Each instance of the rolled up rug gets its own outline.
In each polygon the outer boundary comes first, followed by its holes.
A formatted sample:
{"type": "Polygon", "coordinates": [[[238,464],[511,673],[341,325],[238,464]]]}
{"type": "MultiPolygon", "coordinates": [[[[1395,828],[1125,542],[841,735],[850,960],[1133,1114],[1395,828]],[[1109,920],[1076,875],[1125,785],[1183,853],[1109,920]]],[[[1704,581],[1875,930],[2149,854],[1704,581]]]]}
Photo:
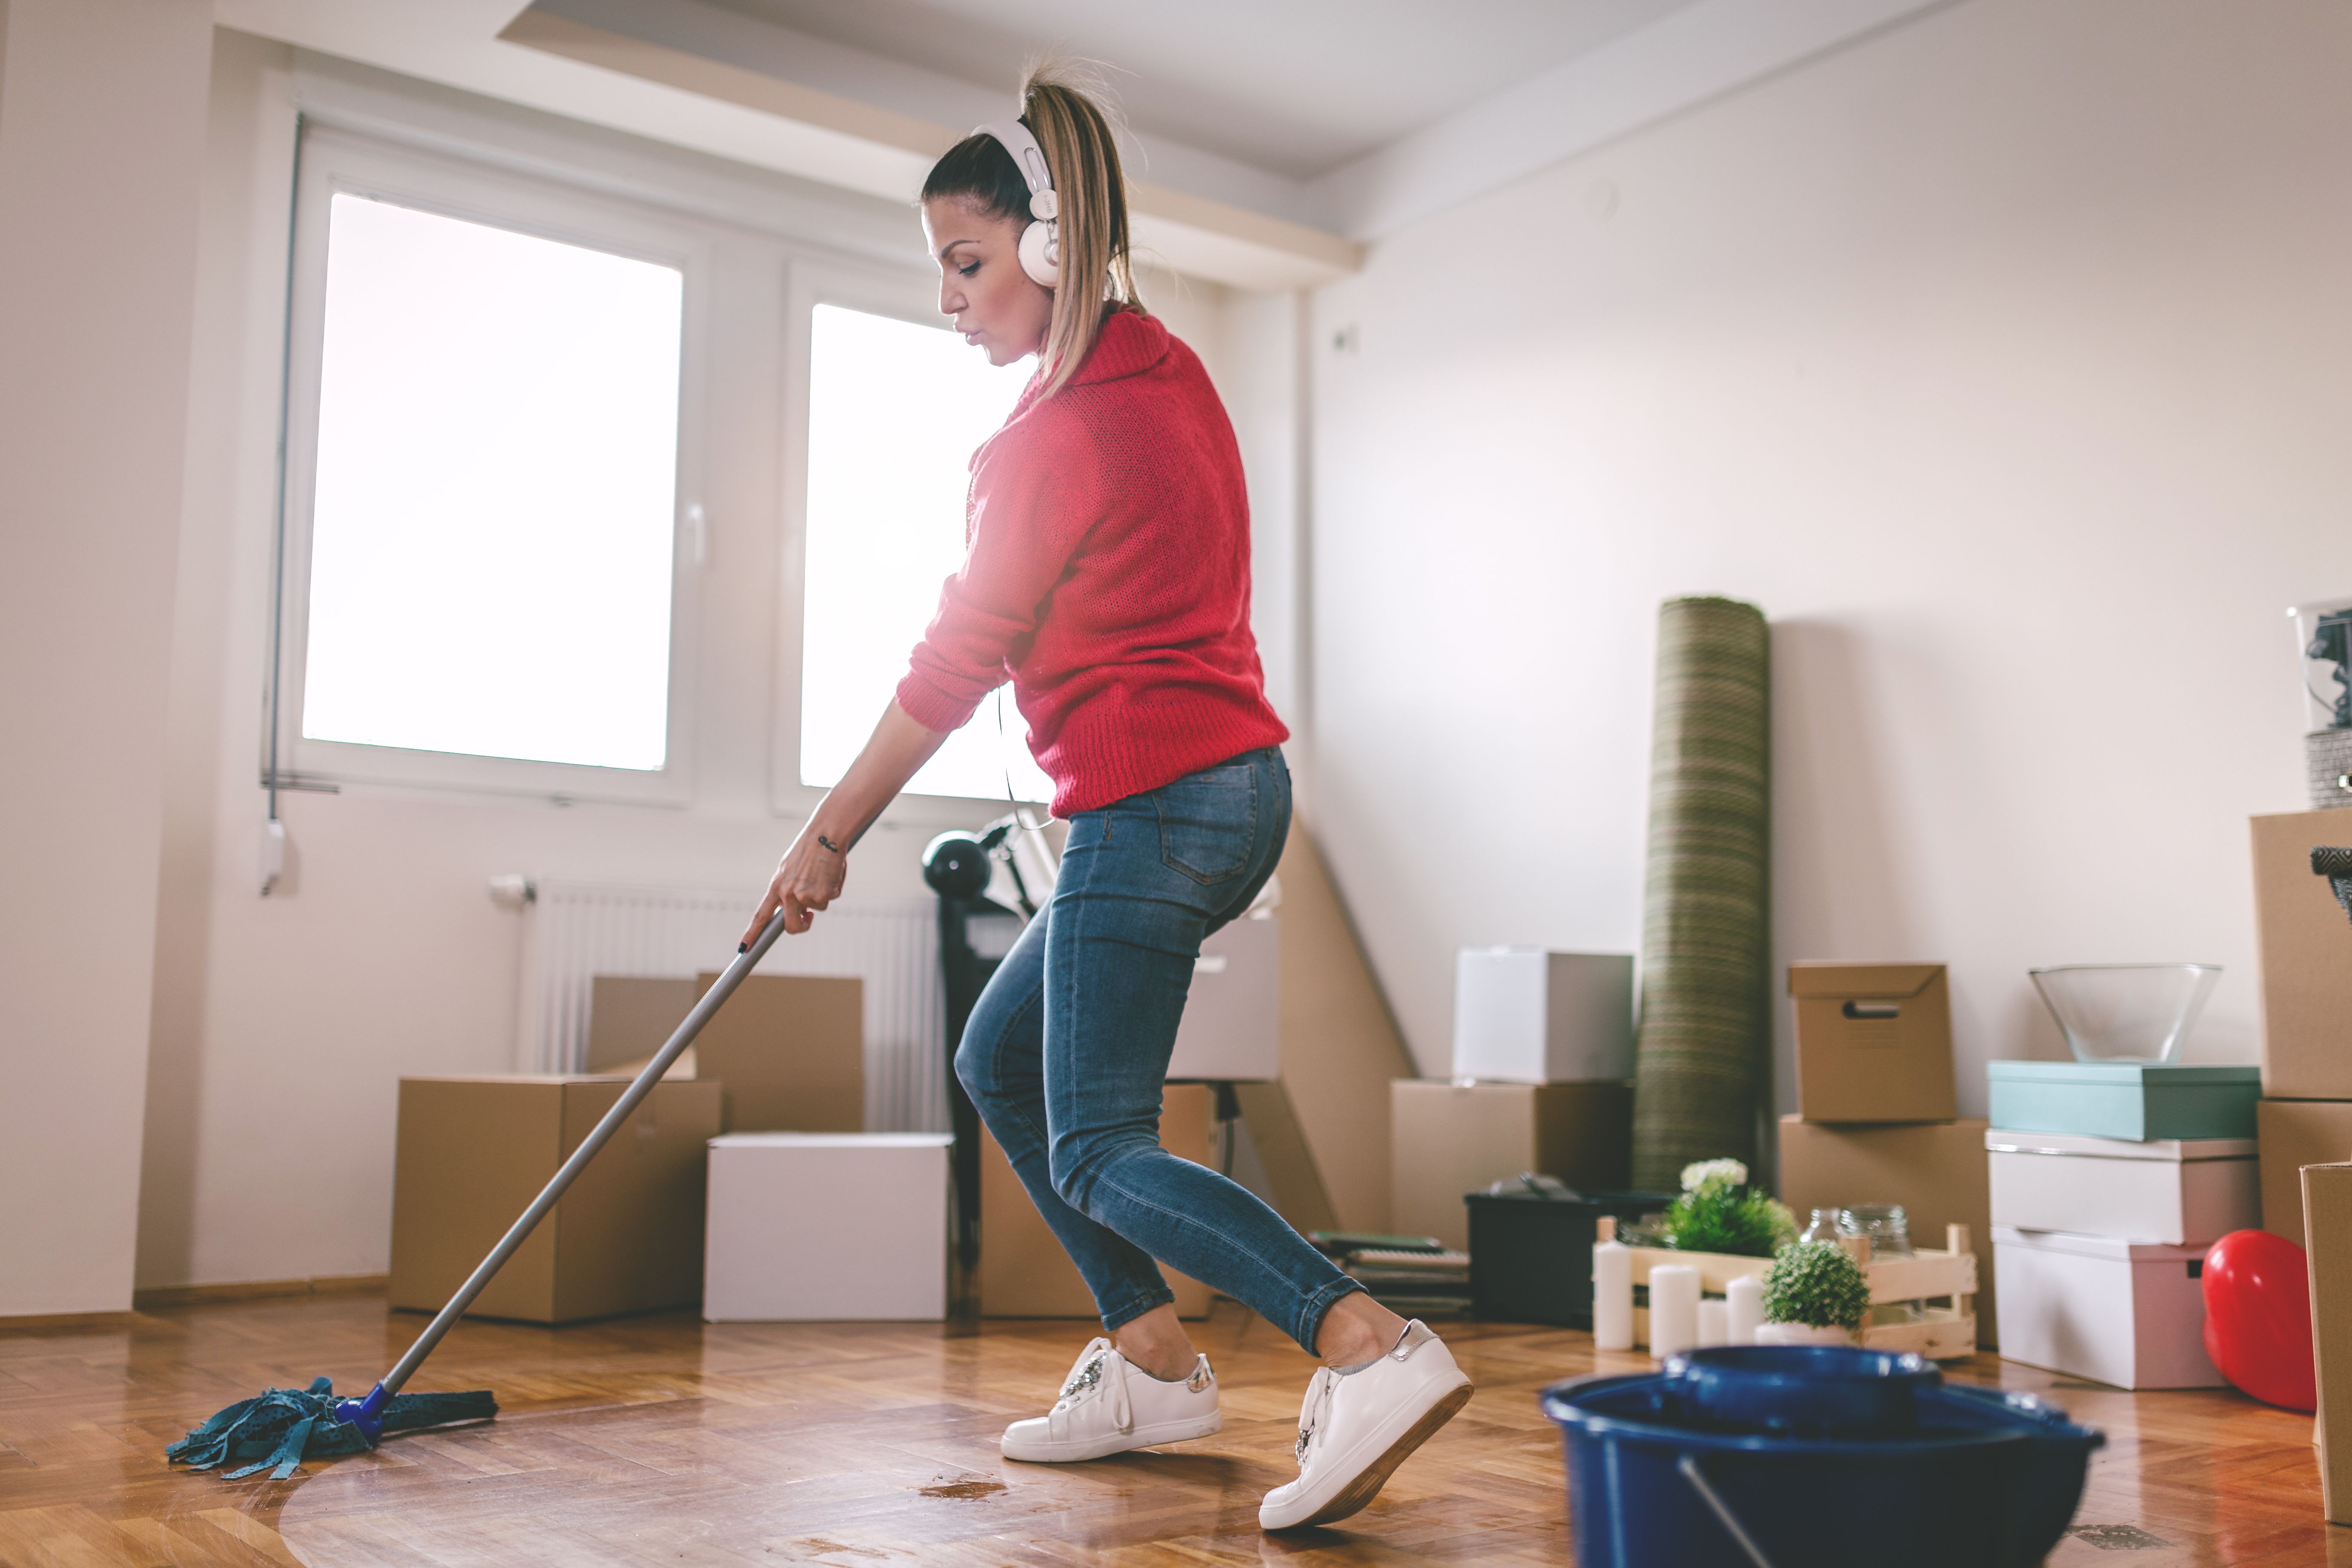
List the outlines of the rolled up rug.
{"type": "Polygon", "coordinates": [[[1769,1053],[1769,661],[1766,620],[1757,606],[1726,598],[1695,597],[1666,601],[1660,613],[1644,901],[1640,1022],[1636,1047],[1632,1183],[1637,1189],[1675,1191],[1686,1163],[1726,1156],[1753,1161],[1759,1099],[1769,1053]]]}

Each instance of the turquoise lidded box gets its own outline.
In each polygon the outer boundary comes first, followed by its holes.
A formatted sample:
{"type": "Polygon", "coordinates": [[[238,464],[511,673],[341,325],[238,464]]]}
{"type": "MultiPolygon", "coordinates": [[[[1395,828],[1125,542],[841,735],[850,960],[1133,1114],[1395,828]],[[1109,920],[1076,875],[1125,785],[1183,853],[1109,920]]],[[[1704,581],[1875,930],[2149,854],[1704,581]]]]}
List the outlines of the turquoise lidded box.
{"type": "Polygon", "coordinates": [[[2261,1086],[2259,1067],[2036,1060],[1989,1062],[1989,1121],[1993,1129],[2094,1136],[2126,1140],[2253,1138],[2261,1086]]]}

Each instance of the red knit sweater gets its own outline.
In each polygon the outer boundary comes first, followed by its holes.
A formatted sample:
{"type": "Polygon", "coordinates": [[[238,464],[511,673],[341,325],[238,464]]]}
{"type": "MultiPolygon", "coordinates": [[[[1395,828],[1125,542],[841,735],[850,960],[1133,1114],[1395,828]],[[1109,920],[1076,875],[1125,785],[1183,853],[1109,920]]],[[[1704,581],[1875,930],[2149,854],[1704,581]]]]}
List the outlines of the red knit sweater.
{"type": "Polygon", "coordinates": [[[1111,315],[1076,375],[1049,399],[1033,380],[1002,428],[973,454],[967,509],[967,560],[944,584],[939,609],[896,692],[900,707],[928,728],[945,731],[963,725],[987,693],[1009,677],[1038,764],[1055,784],[1054,813],[1066,817],[1165,784],[1242,752],[1284,741],[1288,731],[1268,704],[1251,625],[1248,513],[1239,454],[1227,416],[1196,355],[1155,319],[1127,310],[1111,315]]]}

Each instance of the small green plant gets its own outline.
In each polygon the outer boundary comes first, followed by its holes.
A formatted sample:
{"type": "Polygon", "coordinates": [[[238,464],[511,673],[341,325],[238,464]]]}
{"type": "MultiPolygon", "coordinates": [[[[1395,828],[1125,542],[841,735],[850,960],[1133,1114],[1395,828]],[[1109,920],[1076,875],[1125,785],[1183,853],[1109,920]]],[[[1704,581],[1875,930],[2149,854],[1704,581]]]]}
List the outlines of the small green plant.
{"type": "Polygon", "coordinates": [[[1859,1330],[1869,1309],[1869,1285],[1862,1268],[1845,1250],[1834,1243],[1822,1241],[1790,1245],[1779,1252],[1764,1276],[1762,1305],[1767,1322],[1859,1330]]]}
{"type": "Polygon", "coordinates": [[[1797,1226],[1792,1212],[1767,1194],[1747,1187],[1748,1168],[1738,1160],[1722,1159],[1696,1163],[1682,1172],[1683,1194],[1669,1206],[1659,1227],[1664,1244],[1677,1249],[1769,1258],[1797,1236],[1797,1226]]]}

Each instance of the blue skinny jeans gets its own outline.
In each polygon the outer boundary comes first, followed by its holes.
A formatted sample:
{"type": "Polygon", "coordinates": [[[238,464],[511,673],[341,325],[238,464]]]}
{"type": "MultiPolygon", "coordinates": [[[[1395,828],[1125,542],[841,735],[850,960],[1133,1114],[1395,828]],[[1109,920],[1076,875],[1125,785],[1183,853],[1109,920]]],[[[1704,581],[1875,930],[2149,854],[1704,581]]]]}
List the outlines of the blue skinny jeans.
{"type": "Polygon", "coordinates": [[[1324,1312],[1358,1286],[1249,1191],[1213,1170],[1163,1151],[1158,1135],[1164,1079],[1203,937],[1244,912],[1276,867],[1290,824],[1290,780],[1281,752],[1268,747],[1071,818],[1059,876],[1047,908],[1027,926],[978,1000],[955,1058],[956,1071],[983,1120],[1091,1290],[1107,1331],[1174,1300],[1154,1258],[1243,1301],[1311,1352],[1324,1312]]]}

